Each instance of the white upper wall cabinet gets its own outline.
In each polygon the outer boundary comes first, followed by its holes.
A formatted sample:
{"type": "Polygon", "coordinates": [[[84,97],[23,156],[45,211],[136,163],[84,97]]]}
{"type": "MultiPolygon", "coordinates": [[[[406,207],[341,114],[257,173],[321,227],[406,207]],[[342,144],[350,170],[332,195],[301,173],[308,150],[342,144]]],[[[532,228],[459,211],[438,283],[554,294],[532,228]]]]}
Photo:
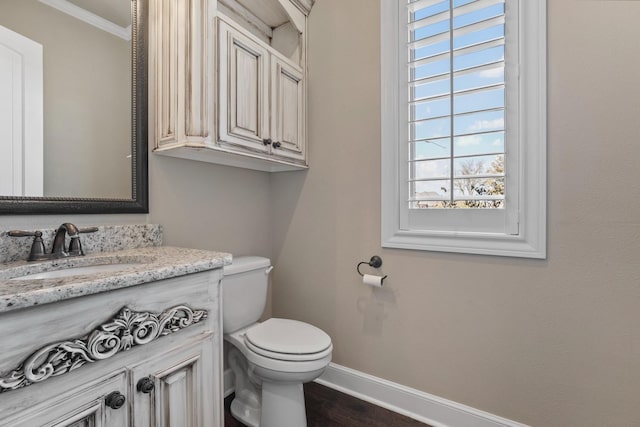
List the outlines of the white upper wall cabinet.
{"type": "Polygon", "coordinates": [[[291,66],[284,61],[272,56],[271,67],[271,134],[273,139],[272,148],[273,154],[285,157],[302,162],[305,160],[305,118],[304,73],[301,69],[291,66]]]}
{"type": "Polygon", "coordinates": [[[219,56],[219,83],[218,90],[219,102],[218,125],[219,141],[224,143],[233,144],[262,153],[269,153],[270,147],[266,143],[270,134],[269,123],[269,53],[264,47],[249,36],[245,36],[220,20],[218,28],[219,56]]]}
{"type": "Polygon", "coordinates": [[[150,9],[150,134],[157,154],[273,172],[308,168],[306,144],[306,40],[307,18],[314,0],[196,0],[189,2],[177,0],[153,0],[150,9]]]}

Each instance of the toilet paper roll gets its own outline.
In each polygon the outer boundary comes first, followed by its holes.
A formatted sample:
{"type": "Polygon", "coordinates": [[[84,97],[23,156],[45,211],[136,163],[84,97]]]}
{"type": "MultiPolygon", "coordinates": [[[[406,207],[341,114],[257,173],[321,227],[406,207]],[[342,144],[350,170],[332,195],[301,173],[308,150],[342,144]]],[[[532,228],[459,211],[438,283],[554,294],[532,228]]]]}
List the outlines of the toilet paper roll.
{"type": "Polygon", "coordinates": [[[381,288],[383,285],[383,277],[374,275],[364,274],[363,277],[363,283],[370,286],[375,287],[381,288]]]}

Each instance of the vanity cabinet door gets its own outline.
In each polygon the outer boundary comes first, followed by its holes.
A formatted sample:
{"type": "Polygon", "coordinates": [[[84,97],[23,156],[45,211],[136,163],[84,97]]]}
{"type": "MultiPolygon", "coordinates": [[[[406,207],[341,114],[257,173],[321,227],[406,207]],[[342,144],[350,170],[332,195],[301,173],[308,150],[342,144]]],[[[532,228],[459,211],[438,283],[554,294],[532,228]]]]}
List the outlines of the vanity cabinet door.
{"type": "Polygon", "coordinates": [[[272,87],[271,92],[271,132],[273,141],[272,148],[273,154],[295,160],[305,160],[305,131],[304,127],[305,123],[303,73],[300,69],[295,68],[276,57],[272,55],[271,80],[272,87]]]}
{"type": "Polygon", "coordinates": [[[134,394],[133,423],[136,427],[208,427],[218,425],[221,419],[221,414],[216,413],[220,405],[214,404],[214,399],[222,399],[215,391],[213,381],[209,380],[213,377],[214,361],[211,334],[209,338],[184,348],[152,358],[133,368],[131,378],[131,388],[134,394]]]}
{"type": "Polygon", "coordinates": [[[260,153],[269,153],[270,145],[264,143],[269,137],[269,55],[267,50],[262,46],[222,21],[218,20],[219,31],[218,35],[219,49],[218,53],[219,67],[219,101],[218,124],[219,140],[225,143],[241,146],[260,153]]]}
{"type": "Polygon", "coordinates": [[[32,427],[36,426],[51,427],[129,427],[129,408],[130,400],[128,396],[126,376],[125,372],[121,372],[108,378],[95,381],[84,387],[71,386],[69,392],[62,392],[51,398],[21,413],[15,418],[4,420],[0,418],[0,425],[16,427],[32,427]]]}

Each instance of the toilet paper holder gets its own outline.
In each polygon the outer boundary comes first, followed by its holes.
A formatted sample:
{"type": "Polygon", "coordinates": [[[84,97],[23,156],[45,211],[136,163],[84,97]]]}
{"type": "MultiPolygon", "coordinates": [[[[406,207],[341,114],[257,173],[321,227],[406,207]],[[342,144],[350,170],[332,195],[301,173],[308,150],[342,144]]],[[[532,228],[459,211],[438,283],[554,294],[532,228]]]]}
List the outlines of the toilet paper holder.
{"type": "MultiPolygon", "coordinates": [[[[361,265],[366,264],[373,268],[380,268],[382,264],[382,258],[379,256],[375,255],[371,257],[369,261],[363,261],[358,263],[357,266],[357,271],[360,276],[364,276],[364,275],[360,270],[361,265]]],[[[387,278],[386,274],[382,279],[382,281],[387,278]]]]}

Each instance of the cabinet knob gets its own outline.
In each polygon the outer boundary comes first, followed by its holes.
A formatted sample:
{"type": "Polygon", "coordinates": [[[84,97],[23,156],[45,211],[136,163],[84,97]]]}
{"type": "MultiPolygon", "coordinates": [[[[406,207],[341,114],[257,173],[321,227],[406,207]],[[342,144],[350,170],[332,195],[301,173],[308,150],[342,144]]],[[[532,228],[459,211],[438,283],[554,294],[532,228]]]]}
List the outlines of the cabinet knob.
{"type": "Polygon", "coordinates": [[[272,140],[269,138],[265,139],[263,139],[263,143],[266,147],[266,145],[270,145],[272,144],[272,140]]]}
{"type": "Polygon", "coordinates": [[[120,408],[125,404],[126,400],[125,396],[119,392],[118,391],[114,391],[105,397],[105,402],[107,406],[111,408],[116,410],[120,408]]]}
{"type": "Polygon", "coordinates": [[[149,377],[145,377],[141,379],[140,379],[137,384],[137,390],[140,392],[147,394],[154,390],[155,386],[154,381],[149,377]]]}
{"type": "Polygon", "coordinates": [[[281,146],[281,142],[276,142],[278,141],[274,142],[273,141],[272,146],[274,148],[279,148],[281,146]]]}

